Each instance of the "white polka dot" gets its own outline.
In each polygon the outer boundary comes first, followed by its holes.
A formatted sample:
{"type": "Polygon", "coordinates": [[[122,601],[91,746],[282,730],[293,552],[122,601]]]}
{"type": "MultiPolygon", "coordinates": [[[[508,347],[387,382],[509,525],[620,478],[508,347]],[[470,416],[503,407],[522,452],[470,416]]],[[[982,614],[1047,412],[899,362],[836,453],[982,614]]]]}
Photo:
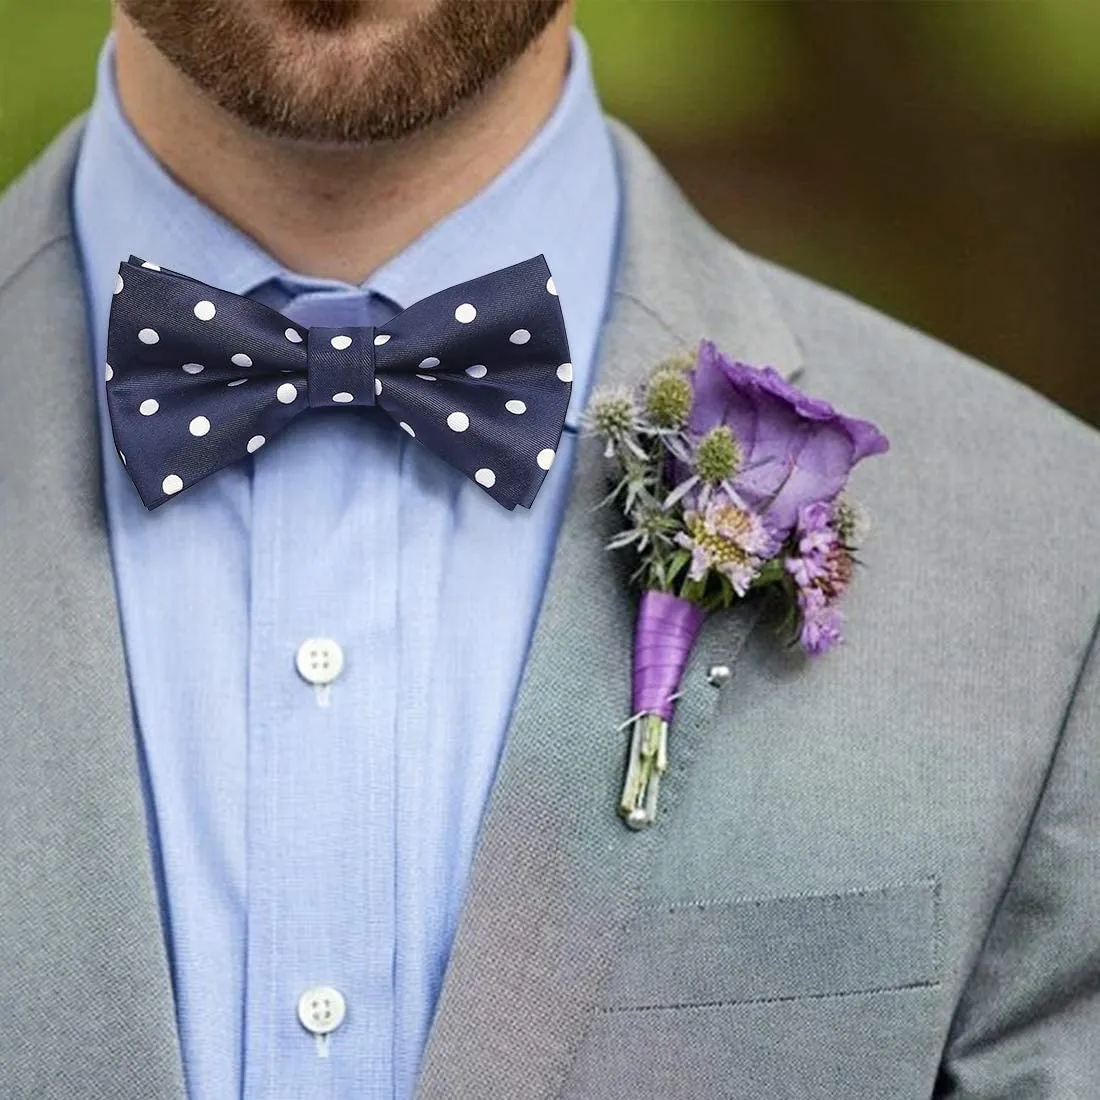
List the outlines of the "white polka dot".
{"type": "Polygon", "coordinates": [[[515,414],[521,414],[526,412],[527,406],[522,400],[510,400],[506,402],[505,406],[508,411],[515,414]]]}
{"type": "Polygon", "coordinates": [[[485,376],[487,372],[487,369],[484,365],[476,364],[466,368],[466,372],[471,378],[479,379],[485,376]]]}
{"type": "Polygon", "coordinates": [[[447,418],[447,423],[450,428],[457,432],[465,431],[469,426],[469,417],[463,412],[457,411],[450,414],[447,418]]]}
{"type": "Polygon", "coordinates": [[[352,342],[351,336],[343,335],[339,335],[332,337],[330,342],[332,347],[337,350],[344,350],[350,346],[352,342]]]}
{"type": "Polygon", "coordinates": [[[235,387],[244,384],[248,379],[238,379],[227,383],[227,387],[235,387]]]}
{"type": "Polygon", "coordinates": [[[488,468],[481,468],[476,471],[474,477],[478,484],[488,488],[493,486],[496,480],[494,471],[488,468]]]}
{"type": "Polygon", "coordinates": [[[457,308],[455,312],[455,318],[461,323],[467,323],[471,322],[475,319],[477,311],[473,305],[469,303],[464,303],[457,308]]]}
{"type": "Polygon", "coordinates": [[[161,270],[160,266],[154,263],[146,261],[142,263],[141,267],[148,269],[156,271],[160,271],[161,270]]]}
{"type": "Polygon", "coordinates": [[[549,293],[556,296],[558,292],[553,277],[550,277],[546,284],[546,288],[549,293]]]}
{"type": "Polygon", "coordinates": [[[347,403],[354,400],[353,394],[346,391],[342,391],[333,395],[332,400],[339,403],[347,403]]]}
{"type": "Polygon", "coordinates": [[[418,366],[420,370],[430,370],[440,365],[440,359],[433,356],[429,356],[421,361],[418,366]]]}
{"type": "Polygon", "coordinates": [[[156,344],[159,340],[159,335],[154,329],[148,328],[144,328],[139,331],[138,336],[139,340],[144,343],[149,345],[156,344]]]}
{"type": "Polygon", "coordinates": [[[513,332],[509,338],[510,342],[520,345],[527,343],[531,337],[530,331],[521,328],[513,332]]]}
{"type": "Polygon", "coordinates": [[[436,377],[432,375],[423,373],[417,373],[416,376],[421,379],[429,381],[437,381],[436,377]]]}
{"type": "Polygon", "coordinates": [[[197,437],[205,436],[210,430],[211,425],[209,419],[204,416],[197,416],[190,421],[189,426],[189,430],[191,434],[197,437]]]}
{"type": "Polygon", "coordinates": [[[110,381],[113,377],[113,369],[108,362],[105,367],[105,380],[110,381]]]}
{"type": "Polygon", "coordinates": [[[285,331],[285,336],[288,341],[295,343],[300,343],[302,340],[302,336],[296,329],[288,327],[285,331]]]}
{"type": "Polygon", "coordinates": [[[537,463],[542,469],[547,470],[550,468],[555,458],[555,451],[549,447],[540,451],[536,458],[537,463]]]}
{"type": "Polygon", "coordinates": [[[204,368],[204,364],[194,363],[186,363],[182,365],[182,369],[187,373],[192,375],[200,373],[204,368]]]}
{"type": "Polygon", "coordinates": [[[247,354],[241,353],[236,353],[231,358],[231,362],[236,366],[244,368],[250,367],[254,364],[252,360],[247,354]]]}
{"type": "Polygon", "coordinates": [[[398,425],[411,436],[415,438],[415,432],[411,426],[402,420],[398,425]]]}
{"type": "Polygon", "coordinates": [[[381,346],[390,340],[390,335],[386,334],[378,334],[374,339],[374,344],[377,346],[381,346]]]}
{"type": "Polygon", "coordinates": [[[382,384],[381,379],[376,377],[374,381],[375,391],[376,395],[380,395],[382,392],[382,384]]]}
{"type": "Polygon", "coordinates": [[[121,274],[116,274],[116,277],[113,292],[116,295],[122,291],[124,284],[121,274]]]}
{"type": "Polygon", "coordinates": [[[573,378],[573,367],[571,362],[566,362],[559,365],[556,372],[558,379],[564,382],[571,382],[573,378]]]}
{"type": "Polygon", "coordinates": [[[139,411],[142,415],[149,416],[155,414],[159,408],[159,402],[154,399],[145,399],[139,406],[139,411]]]}
{"type": "Polygon", "coordinates": [[[216,309],[213,303],[207,300],[202,300],[195,305],[194,310],[194,314],[199,320],[208,321],[215,317],[216,309]]]}
{"type": "Polygon", "coordinates": [[[262,435],[255,435],[249,439],[246,446],[248,453],[253,453],[265,444],[266,438],[262,435]]]}
{"type": "Polygon", "coordinates": [[[170,474],[163,479],[162,484],[162,489],[166,495],[171,495],[176,493],[183,489],[183,481],[177,474],[170,474]]]}
{"type": "Polygon", "coordinates": [[[119,450],[118,453],[121,460],[124,466],[128,464],[124,453],[119,450]]]}
{"type": "Polygon", "coordinates": [[[288,404],[294,402],[298,395],[296,387],[290,383],[284,383],[278,387],[276,394],[277,398],[281,403],[288,404]]]}

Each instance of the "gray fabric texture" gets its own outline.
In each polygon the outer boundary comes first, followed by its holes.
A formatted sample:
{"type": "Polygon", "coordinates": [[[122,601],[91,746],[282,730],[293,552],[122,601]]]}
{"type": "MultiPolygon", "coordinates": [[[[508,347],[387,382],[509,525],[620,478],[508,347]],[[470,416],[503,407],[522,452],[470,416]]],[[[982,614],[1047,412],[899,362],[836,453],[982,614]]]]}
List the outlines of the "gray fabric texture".
{"type": "MultiPolygon", "coordinates": [[[[849,642],[815,663],[779,646],[770,609],[758,599],[707,623],[686,674],[657,827],[634,835],[613,814],[623,760],[634,600],[624,587],[625,565],[602,551],[615,519],[592,507],[605,490],[598,442],[581,440],[570,499],[515,712],[482,829],[459,928],[422,1067],[416,1100],[598,1100],[620,1096],[975,1100],[1093,1098],[1100,1094],[1100,658],[1089,654],[1100,609],[1100,435],[1019,384],[840,295],[739,251],[700,221],[636,137],[614,128],[627,190],[622,260],[600,354],[599,383],[633,383],[659,357],[705,334],[742,359],[776,365],[813,393],[882,426],[894,449],[857,469],[852,486],[876,521],[847,605],[849,642]],[[731,665],[735,676],[718,689],[705,676],[712,663],[731,665]]],[[[103,514],[83,301],[66,200],[78,130],[71,128],[0,202],[0,1000],[0,1096],[16,1098],[183,1097],[170,979],[156,904],[103,514]]]]}

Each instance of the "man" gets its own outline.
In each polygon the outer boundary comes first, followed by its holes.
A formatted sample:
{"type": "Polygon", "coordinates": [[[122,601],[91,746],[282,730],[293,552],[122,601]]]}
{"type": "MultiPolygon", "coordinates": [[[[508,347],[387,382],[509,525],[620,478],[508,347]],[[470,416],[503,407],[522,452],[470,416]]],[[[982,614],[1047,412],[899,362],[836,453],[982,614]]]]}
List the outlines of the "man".
{"type": "Polygon", "coordinates": [[[1021,386],[836,294],[737,250],[701,222],[636,137],[601,117],[569,2],[480,0],[119,0],[90,115],[67,130],[0,202],[0,804],[0,1093],[6,1097],[486,1098],[1093,1098],[1100,1094],[1100,663],[1094,641],[1100,598],[1100,441],[1095,432],[1021,386]],[[422,297],[543,252],[553,273],[571,345],[572,403],[556,456],[533,508],[508,511],[373,409],[302,417],[276,441],[151,512],[143,508],[113,443],[104,386],[107,325],[119,262],[130,254],[278,309],[299,326],[379,326],[422,297]],[[849,644],[812,665],[786,654],[752,602],[708,621],[684,680],[657,824],[635,834],[617,818],[634,599],[604,544],[613,532],[599,443],[576,432],[592,385],[636,385],[661,357],[705,336],[742,361],[769,365],[890,435],[891,454],[856,471],[853,488],[877,521],[847,607],[849,644]]]}

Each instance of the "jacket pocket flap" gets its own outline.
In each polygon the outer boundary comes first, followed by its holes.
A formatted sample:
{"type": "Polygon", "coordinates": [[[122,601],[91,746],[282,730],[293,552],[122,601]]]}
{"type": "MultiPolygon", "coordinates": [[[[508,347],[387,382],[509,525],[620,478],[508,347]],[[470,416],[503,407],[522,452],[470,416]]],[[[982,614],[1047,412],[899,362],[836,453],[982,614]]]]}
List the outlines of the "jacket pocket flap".
{"type": "Polygon", "coordinates": [[[649,906],[637,912],[628,923],[612,962],[604,1009],[637,1009],[776,1000],[909,988],[933,984],[939,978],[939,883],[933,879],[847,892],[678,903],[649,906]]]}

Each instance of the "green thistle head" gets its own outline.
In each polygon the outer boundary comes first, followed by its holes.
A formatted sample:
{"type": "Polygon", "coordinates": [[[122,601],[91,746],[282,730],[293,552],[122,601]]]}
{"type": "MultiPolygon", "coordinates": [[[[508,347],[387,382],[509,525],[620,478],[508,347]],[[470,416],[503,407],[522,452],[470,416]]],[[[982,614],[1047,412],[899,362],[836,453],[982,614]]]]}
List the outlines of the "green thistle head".
{"type": "Polygon", "coordinates": [[[634,429],[637,421],[637,410],[631,397],[628,393],[616,390],[597,394],[591,403],[589,416],[592,424],[598,432],[612,439],[619,439],[634,429]]]}
{"type": "Polygon", "coordinates": [[[668,541],[667,537],[679,528],[680,523],[677,517],[657,506],[639,507],[633,517],[635,527],[653,541],[668,541]]]}
{"type": "Polygon", "coordinates": [[[646,411],[652,423],[661,428],[679,428],[685,424],[691,409],[693,397],[692,389],[689,381],[679,367],[666,365],[658,369],[650,379],[646,389],[646,411]]]}
{"type": "Polygon", "coordinates": [[[692,348],[680,351],[662,360],[656,367],[656,372],[672,371],[682,374],[695,367],[696,359],[696,349],[692,348]]]}
{"type": "Polygon", "coordinates": [[[716,484],[731,478],[736,474],[742,464],[742,453],[740,445],[727,425],[720,424],[710,430],[704,435],[695,448],[695,471],[704,482],[716,484]]]}

